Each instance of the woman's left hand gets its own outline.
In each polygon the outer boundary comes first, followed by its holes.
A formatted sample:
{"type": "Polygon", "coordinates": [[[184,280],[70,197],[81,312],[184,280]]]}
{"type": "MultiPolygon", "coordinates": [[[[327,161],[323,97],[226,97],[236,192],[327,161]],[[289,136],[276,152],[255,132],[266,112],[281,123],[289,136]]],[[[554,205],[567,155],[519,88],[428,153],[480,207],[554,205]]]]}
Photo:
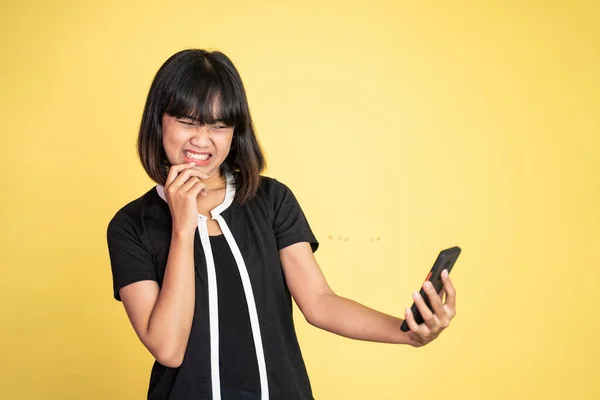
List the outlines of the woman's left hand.
{"type": "Polygon", "coordinates": [[[413,293],[414,300],[423,318],[423,324],[417,324],[411,311],[408,308],[405,313],[406,321],[410,329],[407,333],[409,344],[415,347],[420,347],[429,343],[439,336],[440,333],[449,326],[450,322],[456,315],[456,290],[452,284],[447,272],[445,269],[442,274],[443,288],[439,295],[438,295],[430,282],[426,281],[423,287],[433,309],[429,309],[421,295],[417,292],[413,293]],[[442,303],[445,291],[446,301],[442,303]]]}

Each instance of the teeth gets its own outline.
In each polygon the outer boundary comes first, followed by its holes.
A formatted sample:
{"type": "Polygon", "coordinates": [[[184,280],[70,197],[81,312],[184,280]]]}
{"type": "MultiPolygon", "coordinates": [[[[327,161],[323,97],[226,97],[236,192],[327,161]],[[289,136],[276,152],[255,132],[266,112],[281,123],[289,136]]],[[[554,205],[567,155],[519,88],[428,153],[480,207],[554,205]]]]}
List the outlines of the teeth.
{"type": "Polygon", "coordinates": [[[201,161],[207,160],[209,157],[209,155],[207,154],[196,154],[188,152],[184,152],[184,155],[188,158],[201,161]]]}

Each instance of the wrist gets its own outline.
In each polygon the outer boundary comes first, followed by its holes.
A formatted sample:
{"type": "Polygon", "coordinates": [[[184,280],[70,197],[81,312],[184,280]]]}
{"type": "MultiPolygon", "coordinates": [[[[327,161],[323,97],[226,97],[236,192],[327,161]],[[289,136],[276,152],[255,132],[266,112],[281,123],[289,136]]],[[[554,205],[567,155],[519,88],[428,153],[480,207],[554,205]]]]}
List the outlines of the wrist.
{"type": "Polygon", "coordinates": [[[405,320],[399,319],[401,325],[397,325],[396,330],[397,328],[397,334],[395,337],[395,343],[398,344],[404,344],[409,345],[415,347],[417,347],[415,341],[413,340],[412,333],[410,330],[405,332],[400,329],[400,327],[404,321],[405,320]]]}
{"type": "Polygon", "coordinates": [[[172,240],[183,241],[187,241],[191,239],[193,241],[195,234],[195,229],[191,230],[192,229],[185,229],[173,227],[172,232],[172,240]]]}

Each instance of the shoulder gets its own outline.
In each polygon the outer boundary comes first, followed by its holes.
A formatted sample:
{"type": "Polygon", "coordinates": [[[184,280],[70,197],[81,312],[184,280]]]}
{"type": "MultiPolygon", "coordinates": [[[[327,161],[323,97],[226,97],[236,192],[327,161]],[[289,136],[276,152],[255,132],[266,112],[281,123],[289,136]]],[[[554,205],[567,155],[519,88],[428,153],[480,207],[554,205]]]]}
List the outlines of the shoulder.
{"type": "Polygon", "coordinates": [[[295,195],[288,185],[274,178],[263,176],[261,176],[261,181],[258,192],[258,196],[270,210],[274,210],[277,214],[281,211],[289,211],[300,207],[297,199],[295,195]]]}
{"type": "Polygon", "coordinates": [[[109,234],[124,230],[136,229],[144,224],[142,222],[145,212],[149,207],[161,200],[156,191],[156,187],[154,187],[141,196],[131,201],[119,209],[113,216],[108,225],[108,232],[109,234]]]}
{"type": "Polygon", "coordinates": [[[283,204],[295,198],[290,188],[285,184],[274,178],[261,175],[261,179],[257,193],[257,198],[270,209],[278,209],[283,204]]]}
{"type": "Polygon", "coordinates": [[[291,191],[289,187],[285,184],[274,178],[265,176],[261,176],[261,179],[258,191],[259,194],[269,199],[275,199],[284,196],[291,191]]]}

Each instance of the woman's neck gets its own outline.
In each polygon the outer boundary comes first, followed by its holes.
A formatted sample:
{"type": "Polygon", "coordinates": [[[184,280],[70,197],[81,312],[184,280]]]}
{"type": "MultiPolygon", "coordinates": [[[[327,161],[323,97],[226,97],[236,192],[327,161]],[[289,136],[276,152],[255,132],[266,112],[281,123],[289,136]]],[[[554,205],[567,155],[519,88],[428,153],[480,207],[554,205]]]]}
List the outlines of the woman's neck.
{"type": "Polygon", "coordinates": [[[211,190],[215,190],[222,189],[226,187],[227,183],[226,177],[219,172],[205,180],[201,181],[207,185],[207,189],[210,191],[211,190]]]}

